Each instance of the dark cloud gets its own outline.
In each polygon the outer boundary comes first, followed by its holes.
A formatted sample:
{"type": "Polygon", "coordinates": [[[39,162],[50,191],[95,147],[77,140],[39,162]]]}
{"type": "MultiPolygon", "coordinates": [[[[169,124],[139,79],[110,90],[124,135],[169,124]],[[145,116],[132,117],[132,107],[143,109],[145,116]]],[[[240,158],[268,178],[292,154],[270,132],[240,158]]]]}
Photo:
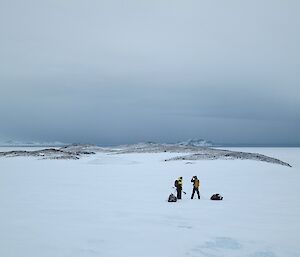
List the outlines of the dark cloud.
{"type": "Polygon", "coordinates": [[[11,0],[0,2],[0,87],[0,111],[1,119],[0,136],[21,139],[75,141],[112,144],[150,140],[161,141],[174,141],[194,137],[203,137],[217,142],[236,143],[299,144],[300,112],[299,66],[300,62],[299,46],[300,42],[298,13],[300,5],[297,1],[255,1],[247,2],[228,1],[224,2],[212,1],[206,3],[201,1],[154,1],[148,2],[132,1],[27,1],[11,0]]]}

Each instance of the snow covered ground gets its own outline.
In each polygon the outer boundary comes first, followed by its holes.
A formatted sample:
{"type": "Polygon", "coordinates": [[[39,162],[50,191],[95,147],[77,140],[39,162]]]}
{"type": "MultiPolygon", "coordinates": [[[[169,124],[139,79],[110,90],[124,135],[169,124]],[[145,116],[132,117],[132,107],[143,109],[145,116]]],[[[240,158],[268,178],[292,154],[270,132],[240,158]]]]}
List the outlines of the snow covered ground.
{"type": "Polygon", "coordinates": [[[133,153],[123,154],[99,153],[77,160],[39,160],[27,157],[0,158],[0,257],[7,257],[131,257],[176,256],[233,257],[300,257],[299,233],[300,229],[300,148],[233,148],[232,150],[256,152],[280,159],[291,164],[292,168],[275,164],[250,160],[231,160],[163,161],[181,155],[177,153],[133,153]],[[184,177],[184,189],[187,193],[179,203],[169,203],[165,200],[172,191],[173,182],[179,175],[184,177]],[[193,175],[197,175],[201,182],[201,200],[189,200],[192,187],[190,180],[193,175]],[[224,197],[224,201],[209,201],[210,196],[214,193],[221,193],[224,197]]]}

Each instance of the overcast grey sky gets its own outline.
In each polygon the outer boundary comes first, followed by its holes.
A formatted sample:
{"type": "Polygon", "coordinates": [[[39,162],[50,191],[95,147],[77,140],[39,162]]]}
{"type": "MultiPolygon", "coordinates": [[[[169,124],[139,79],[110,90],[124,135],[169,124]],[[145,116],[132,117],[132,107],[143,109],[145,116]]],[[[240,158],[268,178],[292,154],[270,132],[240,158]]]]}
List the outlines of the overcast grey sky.
{"type": "Polygon", "coordinates": [[[0,139],[36,140],[40,141],[89,142],[103,145],[144,141],[178,141],[190,138],[201,138],[223,143],[275,144],[300,144],[300,50],[300,1],[254,0],[249,1],[155,0],[148,1],[80,0],[0,0],[0,139]]]}

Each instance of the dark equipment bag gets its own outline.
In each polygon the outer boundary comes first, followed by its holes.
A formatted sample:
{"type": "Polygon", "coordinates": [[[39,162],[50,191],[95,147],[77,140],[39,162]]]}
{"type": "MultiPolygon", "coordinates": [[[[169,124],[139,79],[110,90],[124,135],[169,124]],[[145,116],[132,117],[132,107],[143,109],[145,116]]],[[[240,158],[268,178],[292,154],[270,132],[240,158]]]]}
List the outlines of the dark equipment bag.
{"type": "Polygon", "coordinates": [[[174,194],[170,194],[169,199],[168,197],[168,202],[177,202],[177,198],[174,194]]]}
{"type": "Polygon", "coordinates": [[[223,197],[219,194],[213,194],[210,199],[213,200],[223,200],[223,197]]]}

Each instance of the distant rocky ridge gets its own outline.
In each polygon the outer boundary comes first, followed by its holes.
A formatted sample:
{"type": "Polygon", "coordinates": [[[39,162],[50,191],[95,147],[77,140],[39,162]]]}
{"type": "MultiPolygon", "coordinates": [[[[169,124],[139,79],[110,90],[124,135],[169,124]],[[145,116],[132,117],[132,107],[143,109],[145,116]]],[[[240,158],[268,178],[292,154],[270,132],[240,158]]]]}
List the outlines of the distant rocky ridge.
{"type": "Polygon", "coordinates": [[[177,143],[176,143],[177,145],[190,146],[202,147],[209,146],[213,146],[214,144],[213,142],[204,140],[205,139],[189,139],[189,140],[177,143]]]}
{"type": "Polygon", "coordinates": [[[174,158],[167,159],[164,161],[185,160],[191,161],[196,160],[215,160],[219,159],[226,160],[235,160],[233,159],[242,160],[253,160],[267,162],[281,165],[285,166],[292,167],[289,163],[284,162],[278,159],[257,153],[253,153],[236,151],[223,150],[219,149],[215,149],[211,148],[212,149],[203,149],[203,150],[196,153],[183,156],[174,157],[174,158]]]}
{"type": "Polygon", "coordinates": [[[67,143],[59,142],[60,141],[48,142],[26,141],[8,140],[0,142],[0,147],[60,147],[68,145],[67,143]]]}
{"type": "Polygon", "coordinates": [[[198,146],[193,143],[195,142],[184,144],[180,143],[172,144],[163,144],[148,142],[150,143],[143,143],[128,145],[124,145],[113,147],[102,147],[91,145],[74,144],[57,148],[48,148],[40,150],[35,150],[31,151],[25,150],[20,151],[18,150],[4,152],[0,152],[0,157],[25,157],[27,156],[36,157],[40,159],[70,159],[75,160],[85,156],[98,153],[119,154],[142,153],[164,153],[162,152],[178,153],[179,155],[173,158],[167,159],[164,161],[171,161],[182,160],[186,161],[203,160],[214,160],[218,159],[227,160],[232,160],[236,159],[243,160],[254,160],[277,164],[290,167],[291,165],[278,159],[256,153],[251,153],[218,149],[207,146],[198,146]]]}

